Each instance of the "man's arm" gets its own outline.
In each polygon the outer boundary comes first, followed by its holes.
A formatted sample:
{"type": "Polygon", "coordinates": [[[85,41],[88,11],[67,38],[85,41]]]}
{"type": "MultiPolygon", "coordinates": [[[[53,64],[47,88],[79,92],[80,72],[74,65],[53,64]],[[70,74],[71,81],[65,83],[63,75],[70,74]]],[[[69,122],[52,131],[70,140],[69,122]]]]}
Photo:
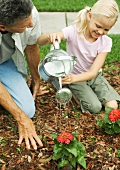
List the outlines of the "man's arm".
{"type": "Polygon", "coordinates": [[[32,82],[33,98],[35,99],[36,96],[39,90],[40,84],[40,77],[38,71],[38,65],[40,61],[40,53],[39,48],[37,44],[33,45],[30,45],[26,46],[25,51],[27,61],[30,72],[32,78],[32,82]]]}
{"type": "Polygon", "coordinates": [[[38,72],[38,65],[40,61],[40,52],[39,48],[37,44],[33,45],[30,45],[26,46],[25,51],[26,57],[28,64],[30,72],[32,79],[32,84],[33,98],[35,99],[38,93],[38,95],[41,95],[45,93],[48,93],[49,91],[45,89],[45,86],[44,88],[40,87],[40,76],[38,72]]]}
{"type": "Polygon", "coordinates": [[[30,142],[35,150],[37,149],[37,146],[36,141],[40,146],[44,146],[43,145],[41,141],[37,135],[35,129],[35,127],[31,119],[18,107],[7,90],[6,89],[0,81],[0,105],[1,105],[10,113],[11,113],[16,120],[18,124],[19,134],[19,139],[18,144],[21,144],[24,138],[25,140],[27,150],[28,149],[30,149],[30,142]]]}

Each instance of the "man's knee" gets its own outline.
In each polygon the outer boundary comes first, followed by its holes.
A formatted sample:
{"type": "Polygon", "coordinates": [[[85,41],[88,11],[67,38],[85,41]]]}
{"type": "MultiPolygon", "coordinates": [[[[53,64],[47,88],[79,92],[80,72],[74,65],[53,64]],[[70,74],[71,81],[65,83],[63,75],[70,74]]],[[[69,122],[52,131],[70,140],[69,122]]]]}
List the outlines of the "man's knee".
{"type": "Polygon", "coordinates": [[[24,111],[30,119],[31,118],[34,116],[35,112],[35,105],[29,105],[29,106],[24,108],[24,111]]]}
{"type": "Polygon", "coordinates": [[[35,105],[34,100],[29,100],[28,102],[22,103],[17,103],[17,104],[26,115],[30,118],[32,118],[34,116],[35,112],[35,105]]]}

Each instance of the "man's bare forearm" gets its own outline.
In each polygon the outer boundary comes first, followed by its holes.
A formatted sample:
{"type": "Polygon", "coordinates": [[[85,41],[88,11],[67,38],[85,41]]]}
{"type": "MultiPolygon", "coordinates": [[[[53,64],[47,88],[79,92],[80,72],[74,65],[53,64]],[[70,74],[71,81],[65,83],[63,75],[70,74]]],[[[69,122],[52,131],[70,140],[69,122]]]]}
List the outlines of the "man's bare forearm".
{"type": "Polygon", "coordinates": [[[40,77],[38,71],[38,65],[40,61],[40,53],[39,48],[37,44],[33,44],[35,45],[28,45],[25,49],[26,58],[28,63],[29,68],[32,80],[31,84],[31,88],[34,100],[35,100],[36,97],[39,92],[40,84],[40,77]]]}
{"type": "Polygon", "coordinates": [[[39,77],[38,70],[38,65],[40,61],[40,53],[39,48],[37,44],[33,45],[30,45],[26,47],[25,51],[26,57],[28,64],[31,76],[34,77],[34,81],[36,78],[36,81],[39,77]]]}

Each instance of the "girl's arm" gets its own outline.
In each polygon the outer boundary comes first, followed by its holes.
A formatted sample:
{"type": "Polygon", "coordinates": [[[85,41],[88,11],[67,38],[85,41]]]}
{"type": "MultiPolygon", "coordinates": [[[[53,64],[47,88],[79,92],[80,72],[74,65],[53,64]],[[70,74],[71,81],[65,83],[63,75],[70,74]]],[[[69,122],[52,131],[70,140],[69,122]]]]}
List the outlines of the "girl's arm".
{"type": "Polygon", "coordinates": [[[37,43],[42,46],[48,44],[53,44],[54,45],[55,44],[55,40],[58,40],[59,44],[61,41],[62,39],[63,41],[64,37],[62,30],[61,32],[58,32],[50,34],[43,34],[38,38],[37,43]]]}
{"type": "Polygon", "coordinates": [[[96,58],[89,71],[79,74],[71,74],[62,78],[62,83],[65,84],[70,84],[76,82],[80,82],[90,80],[94,78],[95,78],[95,77],[98,73],[100,69],[100,67],[101,69],[105,61],[106,57],[108,53],[106,52],[102,52],[98,54],[96,58]]]}

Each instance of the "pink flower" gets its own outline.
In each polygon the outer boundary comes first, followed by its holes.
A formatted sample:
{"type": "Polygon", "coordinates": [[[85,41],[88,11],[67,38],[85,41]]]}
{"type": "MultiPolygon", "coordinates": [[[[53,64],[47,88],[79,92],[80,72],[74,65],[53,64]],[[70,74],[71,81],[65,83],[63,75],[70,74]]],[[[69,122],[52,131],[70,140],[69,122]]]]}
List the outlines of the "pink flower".
{"type": "Polygon", "coordinates": [[[116,109],[115,109],[113,110],[109,113],[109,114],[108,118],[113,122],[115,122],[120,119],[120,110],[116,109]]]}
{"type": "Polygon", "coordinates": [[[71,133],[65,132],[64,132],[57,137],[58,142],[68,144],[72,141],[73,137],[74,138],[71,133]]]}

